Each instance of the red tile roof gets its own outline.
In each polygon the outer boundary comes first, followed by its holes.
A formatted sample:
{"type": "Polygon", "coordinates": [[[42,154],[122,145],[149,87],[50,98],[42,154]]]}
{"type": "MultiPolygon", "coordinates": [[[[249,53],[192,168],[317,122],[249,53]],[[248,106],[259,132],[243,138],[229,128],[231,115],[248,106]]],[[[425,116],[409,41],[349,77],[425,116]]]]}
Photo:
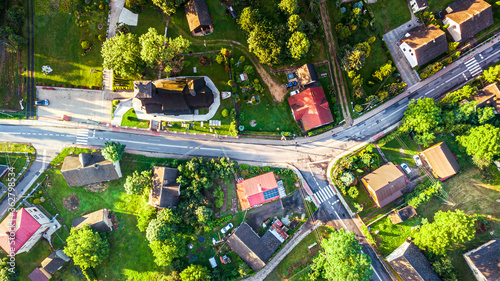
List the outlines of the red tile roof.
{"type": "Polygon", "coordinates": [[[324,92],[321,87],[312,87],[314,88],[309,88],[295,95],[288,98],[288,100],[296,121],[301,121],[303,129],[307,131],[319,126],[333,122],[333,118],[324,92]]]}
{"type": "Polygon", "coordinates": [[[277,187],[277,182],[275,176],[273,172],[268,172],[268,173],[251,178],[243,181],[237,184],[237,192],[240,203],[242,210],[245,210],[264,203],[272,201],[279,198],[279,194],[274,197],[266,199],[264,197],[263,192],[278,188],[277,187]]]}
{"type": "Polygon", "coordinates": [[[13,254],[17,253],[17,252],[37,231],[41,226],[23,207],[21,209],[12,213],[12,215],[8,215],[2,222],[0,225],[0,246],[7,254],[11,254],[11,248],[15,249],[14,250],[13,254]],[[11,231],[15,231],[15,239],[13,244],[9,244],[9,235],[8,235],[11,231]],[[14,226],[11,229],[11,221],[14,226]]]}

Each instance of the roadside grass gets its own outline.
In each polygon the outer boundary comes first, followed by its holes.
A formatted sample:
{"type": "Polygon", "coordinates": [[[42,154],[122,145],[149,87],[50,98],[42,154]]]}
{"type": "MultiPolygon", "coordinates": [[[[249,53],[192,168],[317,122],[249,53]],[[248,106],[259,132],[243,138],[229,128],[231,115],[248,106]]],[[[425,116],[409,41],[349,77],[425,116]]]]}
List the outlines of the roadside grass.
{"type": "Polygon", "coordinates": [[[410,149],[408,150],[404,150],[403,154],[401,151],[403,149],[399,143],[396,139],[391,140],[384,145],[380,147],[383,153],[386,157],[388,161],[398,165],[402,163],[406,163],[410,166],[417,166],[412,156],[419,154],[418,144],[410,138],[409,134],[402,134],[400,137],[401,141],[410,149]]]}
{"type": "MultiPolygon", "coordinates": [[[[23,154],[6,154],[0,153],[0,165],[6,165],[13,168],[13,171],[16,175],[21,172],[27,161],[26,156],[23,154]]],[[[6,186],[8,185],[10,181],[8,176],[4,175],[0,180],[0,182],[4,184],[6,186]]]]}
{"type": "Polygon", "coordinates": [[[19,143],[14,143],[2,142],[4,143],[0,143],[0,151],[3,152],[21,152],[19,153],[26,152],[31,154],[35,154],[35,149],[33,146],[19,143]]]}
{"type": "Polygon", "coordinates": [[[148,120],[144,120],[138,119],[134,109],[133,108],[129,110],[124,114],[123,113],[122,119],[121,126],[135,128],[135,127],[144,129],[148,129],[149,127],[149,122],[148,120]]]}
{"type": "Polygon", "coordinates": [[[35,15],[34,19],[35,25],[35,77],[36,81],[42,83],[81,86],[102,86],[102,58],[100,53],[102,43],[97,39],[98,34],[106,34],[107,13],[103,9],[103,15],[91,17],[95,21],[92,26],[78,27],[75,23],[75,16],[66,14],[40,15],[35,15]],[[81,40],[85,40],[93,45],[91,50],[84,56],[82,56],[83,50],[80,44],[81,40]],[[43,65],[49,65],[53,70],[50,74],[45,75],[40,71],[43,65]],[[98,23],[102,23],[105,27],[100,31],[95,27],[98,23]],[[91,69],[96,70],[91,74],[91,69]]]}
{"type": "MultiPolygon", "coordinates": [[[[317,239],[316,233],[313,232],[306,236],[279,264],[273,272],[274,278],[277,275],[279,279],[275,279],[268,278],[265,280],[282,280],[291,279],[298,275],[312,263],[312,259],[316,256],[321,248],[320,243],[317,239]],[[310,251],[308,247],[315,242],[318,242],[310,251]]],[[[333,230],[332,228],[325,226],[320,226],[318,230],[322,238],[327,238],[333,230]]]]}
{"type": "MultiPolygon", "coordinates": [[[[383,34],[389,31],[398,27],[411,19],[411,14],[406,1],[402,0],[390,0],[386,1],[378,1],[368,6],[372,8],[375,15],[375,20],[377,25],[381,30],[383,34]]],[[[432,0],[428,2],[434,2],[432,0]]]]}
{"type": "MultiPolygon", "coordinates": [[[[3,73],[0,76],[0,99],[2,102],[0,106],[1,109],[14,110],[20,110],[19,101],[26,95],[24,91],[20,91],[20,87],[22,83],[20,77],[18,65],[18,57],[17,53],[11,53],[5,50],[5,43],[0,48],[0,53],[2,56],[2,62],[0,65],[0,73],[3,73]]],[[[0,118],[4,118],[4,116],[0,114],[0,118]]],[[[23,57],[21,54],[20,58],[23,57]]]]}
{"type": "Polygon", "coordinates": [[[393,224],[388,215],[386,217],[378,221],[370,226],[370,231],[377,242],[377,247],[381,254],[385,257],[389,255],[393,251],[401,245],[409,237],[413,237],[411,228],[415,226],[420,224],[421,220],[419,217],[414,217],[396,225],[393,224]],[[379,231],[379,233],[375,235],[375,231],[379,231]]]}

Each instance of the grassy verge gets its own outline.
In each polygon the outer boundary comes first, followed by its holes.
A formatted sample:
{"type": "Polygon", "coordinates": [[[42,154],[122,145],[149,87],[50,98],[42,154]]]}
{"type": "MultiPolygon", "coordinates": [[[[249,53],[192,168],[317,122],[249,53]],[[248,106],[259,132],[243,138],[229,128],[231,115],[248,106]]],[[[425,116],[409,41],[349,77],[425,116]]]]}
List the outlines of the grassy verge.
{"type": "Polygon", "coordinates": [[[5,152],[13,152],[26,153],[35,154],[35,149],[33,146],[19,143],[0,143],[0,151],[5,152]]]}
{"type": "Polygon", "coordinates": [[[148,120],[144,120],[138,119],[134,109],[129,109],[124,115],[123,113],[122,119],[121,126],[135,128],[133,127],[147,129],[149,128],[149,122],[148,120]]]}

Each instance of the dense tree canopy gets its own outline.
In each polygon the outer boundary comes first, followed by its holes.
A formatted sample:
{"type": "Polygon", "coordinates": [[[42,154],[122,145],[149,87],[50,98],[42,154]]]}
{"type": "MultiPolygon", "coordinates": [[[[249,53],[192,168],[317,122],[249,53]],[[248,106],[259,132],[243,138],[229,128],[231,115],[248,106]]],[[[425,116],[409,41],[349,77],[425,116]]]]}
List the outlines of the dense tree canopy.
{"type": "Polygon", "coordinates": [[[242,29],[249,33],[257,26],[260,24],[261,16],[258,10],[250,7],[247,7],[242,10],[241,14],[237,20],[238,23],[241,29],[242,29]]]}
{"type": "Polygon", "coordinates": [[[487,82],[492,83],[500,81],[500,65],[497,65],[490,67],[484,71],[482,75],[487,82]]]}
{"type": "Polygon", "coordinates": [[[475,220],[460,210],[453,211],[446,211],[448,212],[439,211],[435,214],[433,223],[424,224],[416,235],[414,243],[419,247],[435,254],[444,254],[446,250],[455,244],[459,244],[468,241],[474,237],[475,233],[475,220]]]}
{"type": "Polygon", "coordinates": [[[346,72],[355,71],[356,71],[362,68],[368,55],[367,54],[364,50],[346,45],[348,46],[345,46],[343,55],[341,59],[341,63],[343,67],[346,72]]]}
{"type": "Polygon", "coordinates": [[[255,27],[249,34],[248,38],[249,50],[255,54],[261,64],[268,64],[272,65],[277,63],[279,60],[279,56],[281,52],[281,48],[276,42],[274,35],[269,28],[261,24],[255,27]]]}
{"type": "Polygon", "coordinates": [[[402,129],[406,131],[414,131],[419,134],[422,134],[426,132],[429,132],[436,128],[441,121],[440,117],[441,113],[441,110],[436,104],[432,98],[425,98],[416,100],[411,100],[403,118],[402,125],[402,129]]]}
{"type": "Polygon", "coordinates": [[[297,12],[299,8],[298,4],[298,0],[281,0],[278,6],[282,11],[291,15],[296,13],[297,12]]]}
{"type": "Polygon", "coordinates": [[[165,14],[169,16],[169,15],[173,14],[180,5],[187,2],[187,0],[153,0],[153,4],[160,8],[165,14]]]}
{"type": "Polygon", "coordinates": [[[127,194],[133,194],[138,195],[142,194],[144,190],[148,191],[151,189],[152,185],[152,176],[151,171],[147,170],[140,172],[140,175],[138,171],[134,171],[132,174],[127,176],[126,181],[124,185],[125,190],[127,194]]]}
{"type": "Polygon", "coordinates": [[[457,137],[458,142],[464,147],[469,155],[472,156],[473,162],[481,168],[483,168],[491,164],[495,157],[500,154],[500,128],[495,127],[489,124],[486,124],[478,127],[471,128],[468,134],[457,137]]]}
{"type": "Polygon", "coordinates": [[[290,32],[298,31],[302,31],[303,29],[303,22],[299,15],[294,15],[296,14],[292,15],[288,18],[288,20],[287,24],[290,32]]]}
{"type": "Polygon", "coordinates": [[[101,237],[99,233],[95,232],[87,225],[79,229],[71,228],[70,234],[66,241],[67,245],[64,249],[65,254],[73,259],[74,263],[79,266],[84,270],[88,268],[95,267],[102,263],[108,256],[110,251],[108,242],[105,238],[101,237]]]}
{"type": "Polygon", "coordinates": [[[159,266],[168,266],[172,263],[173,259],[180,257],[186,254],[184,247],[178,247],[178,245],[170,241],[168,242],[158,241],[154,241],[149,244],[155,258],[155,263],[159,266]]]}
{"type": "Polygon", "coordinates": [[[137,36],[131,33],[125,34],[121,33],[113,37],[107,39],[103,44],[101,54],[104,60],[103,66],[108,69],[112,69],[121,76],[126,77],[132,77],[138,73],[140,69],[141,60],[140,57],[140,48],[137,36]]]}
{"type": "Polygon", "coordinates": [[[125,150],[125,145],[123,145],[118,142],[105,142],[104,148],[101,149],[101,152],[104,158],[112,162],[117,162],[121,160],[125,150]]]}
{"type": "Polygon", "coordinates": [[[332,232],[329,238],[322,241],[321,244],[322,250],[319,255],[315,258],[312,267],[312,272],[309,276],[311,280],[323,280],[340,281],[349,280],[366,281],[371,280],[373,273],[371,266],[371,260],[369,256],[361,252],[361,247],[353,232],[346,233],[344,229],[332,232]]]}
{"type": "Polygon", "coordinates": [[[290,51],[293,58],[298,60],[308,53],[310,45],[310,43],[307,37],[304,33],[299,31],[295,31],[290,38],[288,43],[288,47],[290,51]]]}
{"type": "Polygon", "coordinates": [[[16,266],[12,266],[8,264],[10,258],[6,257],[0,260],[0,281],[13,281],[18,280],[19,271],[17,267],[16,266]]]}
{"type": "Polygon", "coordinates": [[[199,265],[193,265],[193,264],[184,269],[180,274],[181,280],[184,281],[208,281],[211,279],[209,273],[208,269],[206,267],[199,265]]]}

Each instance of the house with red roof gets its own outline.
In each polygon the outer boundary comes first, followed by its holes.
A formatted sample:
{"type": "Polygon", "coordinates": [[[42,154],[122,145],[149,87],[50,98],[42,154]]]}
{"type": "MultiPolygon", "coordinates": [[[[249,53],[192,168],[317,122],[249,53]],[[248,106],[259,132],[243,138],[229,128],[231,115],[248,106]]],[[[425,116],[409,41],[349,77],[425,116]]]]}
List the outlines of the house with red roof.
{"type": "Polygon", "coordinates": [[[275,176],[273,172],[270,172],[248,179],[242,181],[237,183],[237,194],[242,210],[246,210],[262,204],[276,200],[280,198],[280,194],[275,176]]]}
{"type": "Polygon", "coordinates": [[[20,210],[14,211],[3,220],[0,225],[0,246],[7,254],[12,256],[20,253],[27,252],[36,244],[43,234],[48,232],[50,227],[52,224],[49,218],[45,215],[36,207],[31,207],[29,208],[21,208],[20,210]]]}
{"type": "Polygon", "coordinates": [[[295,119],[301,129],[305,132],[320,126],[325,125],[334,121],[330,110],[329,105],[322,87],[311,87],[295,95],[289,97],[288,101],[293,113],[295,119]]]}

